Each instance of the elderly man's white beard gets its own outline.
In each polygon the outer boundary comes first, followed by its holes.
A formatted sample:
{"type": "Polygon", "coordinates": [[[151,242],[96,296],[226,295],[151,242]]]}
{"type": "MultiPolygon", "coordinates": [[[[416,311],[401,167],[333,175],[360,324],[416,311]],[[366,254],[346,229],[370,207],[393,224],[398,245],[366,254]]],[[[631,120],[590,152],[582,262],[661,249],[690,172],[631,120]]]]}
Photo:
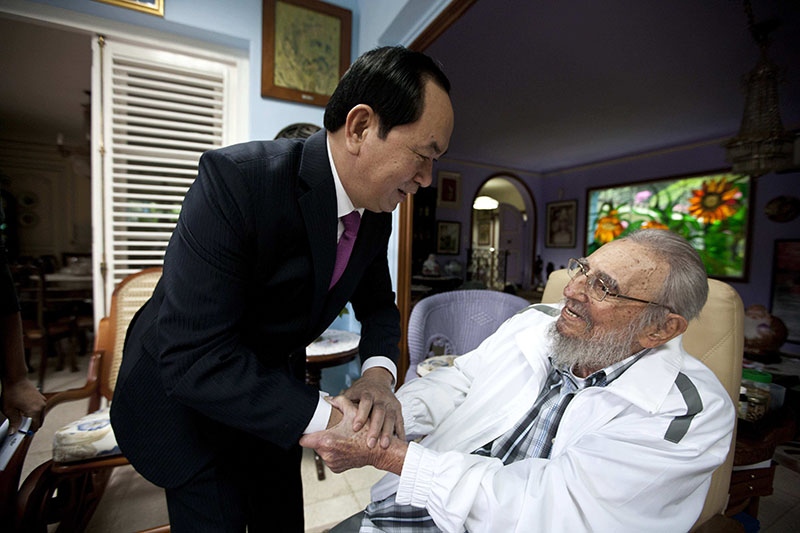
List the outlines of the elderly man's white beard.
{"type": "MultiPolygon", "coordinates": [[[[553,365],[574,370],[579,369],[595,371],[607,367],[632,355],[631,350],[636,338],[642,327],[639,321],[633,321],[623,328],[604,331],[596,328],[588,339],[570,337],[563,335],[557,330],[556,323],[552,324],[548,330],[548,337],[551,341],[551,354],[553,365]]],[[[589,324],[586,329],[591,329],[593,325],[589,324]]]]}

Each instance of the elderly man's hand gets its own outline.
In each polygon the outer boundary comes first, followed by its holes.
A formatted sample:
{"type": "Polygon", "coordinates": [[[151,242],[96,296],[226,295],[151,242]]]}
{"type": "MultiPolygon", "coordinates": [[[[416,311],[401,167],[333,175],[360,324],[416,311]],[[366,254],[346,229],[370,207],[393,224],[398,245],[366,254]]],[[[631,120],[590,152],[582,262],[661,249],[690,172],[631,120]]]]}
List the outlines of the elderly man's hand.
{"type": "Polygon", "coordinates": [[[380,367],[374,367],[366,370],[360,379],[355,382],[344,394],[346,398],[358,405],[358,411],[353,421],[352,428],[353,432],[358,432],[369,421],[369,429],[367,435],[367,448],[374,448],[380,436],[381,447],[388,448],[390,443],[392,434],[396,433],[399,439],[405,441],[405,435],[401,407],[391,388],[393,378],[390,372],[380,367]]]}
{"type": "Polygon", "coordinates": [[[337,408],[343,412],[343,418],[339,424],[327,430],[305,435],[300,440],[301,445],[308,448],[314,448],[327,465],[333,472],[338,473],[354,468],[371,465],[383,470],[391,471],[400,474],[408,444],[396,438],[391,438],[389,446],[385,449],[373,446],[368,448],[368,426],[363,425],[359,431],[353,432],[352,426],[359,409],[343,395],[328,400],[337,408]]]}
{"type": "Polygon", "coordinates": [[[15,381],[3,380],[3,402],[2,409],[9,422],[9,434],[13,434],[19,428],[23,415],[32,418],[30,430],[35,431],[40,427],[44,417],[45,401],[44,397],[27,378],[23,378],[15,381]]]}

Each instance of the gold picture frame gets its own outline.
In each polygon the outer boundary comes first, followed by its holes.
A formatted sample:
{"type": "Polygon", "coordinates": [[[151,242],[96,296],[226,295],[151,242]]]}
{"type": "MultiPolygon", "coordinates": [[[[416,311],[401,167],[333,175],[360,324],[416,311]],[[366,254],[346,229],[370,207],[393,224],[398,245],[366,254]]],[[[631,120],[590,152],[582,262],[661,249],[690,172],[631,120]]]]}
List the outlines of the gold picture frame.
{"type": "Polygon", "coordinates": [[[96,1],[109,4],[134,10],[162,17],[164,16],[164,0],[96,0],[96,1]]]}
{"type": "Polygon", "coordinates": [[[316,0],[263,0],[262,65],[261,96],[323,106],[327,104],[332,93],[350,63],[352,12],[346,9],[316,0]]]}
{"type": "Polygon", "coordinates": [[[460,252],[460,230],[461,226],[460,222],[454,221],[437,221],[437,241],[436,254],[458,255],[460,252]]]}

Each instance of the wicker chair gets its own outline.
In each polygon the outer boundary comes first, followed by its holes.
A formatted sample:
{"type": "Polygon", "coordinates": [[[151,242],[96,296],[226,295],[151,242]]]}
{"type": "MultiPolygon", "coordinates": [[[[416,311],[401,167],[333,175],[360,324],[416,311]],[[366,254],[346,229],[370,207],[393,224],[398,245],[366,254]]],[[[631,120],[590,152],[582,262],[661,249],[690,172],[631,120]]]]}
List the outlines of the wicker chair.
{"type": "Polygon", "coordinates": [[[100,321],[93,354],[89,366],[87,380],[83,387],[48,394],[46,411],[63,402],[89,398],[89,415],[60,429],[54,438],[53,458],[40,465],[29,474],[19,491],[17,498],[17,526],[20,531],[37,532],[48,531],[48,524],[58,523],[57,532],[81,531],[86,527],[100,500],[113,468],[128,463],[116,445],[111,428],[107,408],[100,410],[102,398],[111,401],[122,356],[122,349],[128,325],[136,312],[150,297],[161,275],[161,267],[144,269],[122,280],[112,294],[110,314],[100,321]]]}
{"type": "Polygon", "coordinates": [[[416,371],[418,363],[430,356],[430,348],[432,344],[440,344],[449,354],[461,355],[475,348],[490,335],[508,318],[531,304],[525,299],[511,294],[486,290],[460,290],[436,294],[419,301],[413,309],[409,317],[408,336],[409,367],[405,377],[405,382],[418,378],[416,371]]]}

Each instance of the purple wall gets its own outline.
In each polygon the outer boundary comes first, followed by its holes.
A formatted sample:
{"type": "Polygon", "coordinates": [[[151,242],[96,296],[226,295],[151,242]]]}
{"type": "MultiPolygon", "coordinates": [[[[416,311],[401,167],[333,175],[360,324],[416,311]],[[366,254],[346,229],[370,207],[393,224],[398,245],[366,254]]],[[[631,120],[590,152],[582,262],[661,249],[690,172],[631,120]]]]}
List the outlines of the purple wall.
{"type": "MultiPolygon", "coordinates": [[[[538,241],[543,234],[538,227],[543,219],[538,215],[544,205],[539,202],[541,178],[532,177],[528,174],[506,171],[500,168],[462,164],[443,160],[434,171],[434,177],[433,186],[436,186],[436,176],[439,170],[461,173],[461,209],[451,209],[436,207],[436,220],[456,221],[461,223],[460,255],[456,256],[452,255],[437,255],[437,260],[442,266],[452,259],[456,259],[466,268],[466,251],[470,244],[471,212],[471,205],[478,190],[486,180],[495,175],[501,173],[505,176],[514,176],[520,179],[530,191],[532,195],[533,208],[527,213],[529,218],[529,226],[533,227],[536,234],[534,249],[538,250],[540,246],[538,241]]],[[[526,198],[526,208],[528,203],[526,198]]]]}
{"type": "MultiPolygon", "coordinates": [[[[528,186],[533,195],[536,208],[536,253],[541,255],[545,264],[551,260],[557,268],[566,264],[569,258],[583,255],[583,243],[586,237],[586,188],[728,168],[721,145],[717,142],[698,147],[677,150],[593,165],[541,178],[517,174],[528,186]],[[545,206],[550,201],[578,199],[577,246],[573,249],[544,247],[545,206]]],[[[764,215],[766,203],[779,195],[800,196],[800,171],[784,174],[768,174],[755,180],[751,235],[749,278],[747,282],[730,283],[739,293],[745,305],[762,304],[769,308],[771,303],[772,261],[775,239],[800,239],[800,218],[787,223],[773,222],[764,215]]],[[[470,203],[481,183],[500,169],[452,163],[445,161],[440,162],[439,169],[462,173],[462,198],[460,210],[437,209],[437,219],[460,221],[462,254],[457,258],[463,263],[469,236],[470,203]]],[[[440,259],[451,258],[443,255],[440,259]]]]}

